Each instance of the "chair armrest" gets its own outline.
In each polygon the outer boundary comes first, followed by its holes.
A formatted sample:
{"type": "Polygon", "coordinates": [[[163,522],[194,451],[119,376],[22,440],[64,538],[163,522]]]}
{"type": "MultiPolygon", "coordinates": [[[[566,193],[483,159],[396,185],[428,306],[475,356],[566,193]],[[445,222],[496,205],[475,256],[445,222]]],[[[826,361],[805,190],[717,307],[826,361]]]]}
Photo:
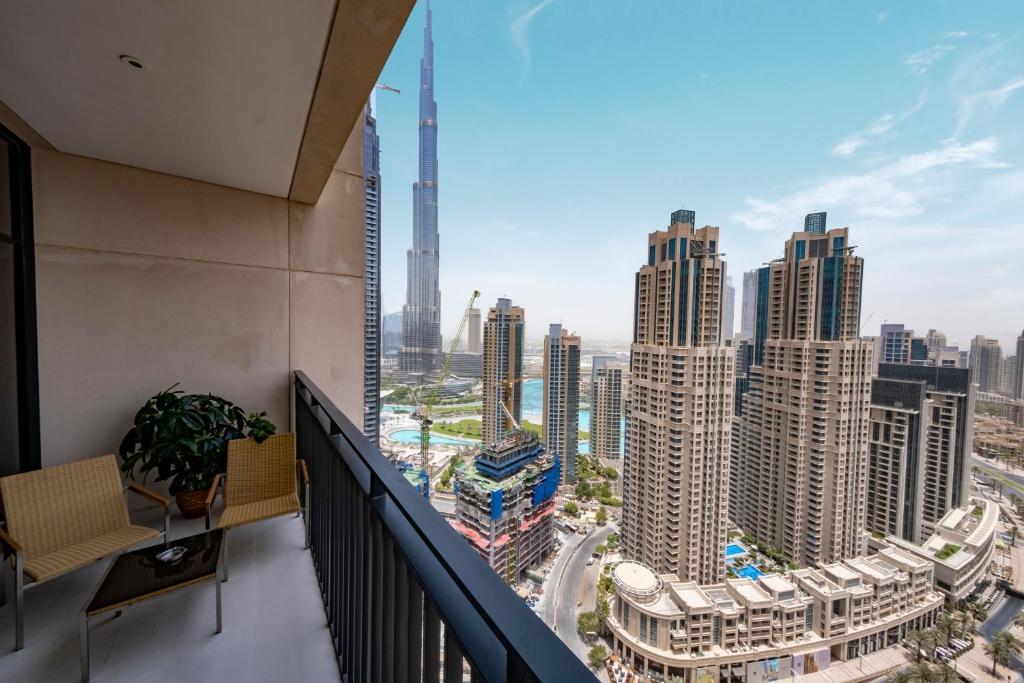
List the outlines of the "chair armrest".
{"type": "Polygon", "coordinates": [[[211,508],[215,499],[219,487],[224,476],[223,474],[218,473],[214,478],[205,500],[205,527],[208,532],[211,528],[211,508]]]}
{"type": "Polygon", "coordinates": [[[12,553],[17,554],[22,553],[23,551],[22,547],[11,537],[4,527],[0,526],[0,543],[8,547],[12,553]]]}
{"type": "Polygon", "coordinates": [[[171,500],[162,496],[151,490],[136,484],[133,484],[126,487],[129,490],[137,494],[161,505],[164,507],[170,506],[171,500]]]}
{"type": "Polygon", "coordinates": [[[303,483],[308,485],[309,481],[309,476],[307,466],[303,459],[299,459],[297,462],[303,481],[303,483]]]}
{"type": "Polygon", "coordinates": [[[217,474],[214,479],[208,492],[205,501],[205,505],[208,509],[213,504],[219,487],[224,476],[223,474],[217,474]]]}

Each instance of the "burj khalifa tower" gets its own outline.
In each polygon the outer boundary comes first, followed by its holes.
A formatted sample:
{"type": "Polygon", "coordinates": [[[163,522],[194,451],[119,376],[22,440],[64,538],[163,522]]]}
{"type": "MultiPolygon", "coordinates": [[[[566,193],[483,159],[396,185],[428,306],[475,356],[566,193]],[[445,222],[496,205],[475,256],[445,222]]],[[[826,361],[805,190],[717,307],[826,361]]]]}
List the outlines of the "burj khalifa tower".
{"type": "Polygon", "coordinates": [[[403,308],[403,338],[399,356],[399,370],[409,379],[420,381],[429,373],[439,370],[442,360],[440,320],[437,148],[437,106],[434,100],[434,70],[432,28],[432,14],[427,0],[424,34],[424,50],[420,65],[419,114],[419,179],[413,186],[413,246],[407,252],[407,281],[406,302],[403,308]]]}

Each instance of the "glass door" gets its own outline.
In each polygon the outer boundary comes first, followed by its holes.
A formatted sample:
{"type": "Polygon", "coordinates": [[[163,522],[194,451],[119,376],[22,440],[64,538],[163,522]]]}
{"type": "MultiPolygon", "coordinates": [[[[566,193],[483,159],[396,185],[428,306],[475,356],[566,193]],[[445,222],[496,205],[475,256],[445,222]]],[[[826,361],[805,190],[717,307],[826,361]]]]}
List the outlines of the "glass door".
{"type": "Polygon", "coordinates": [[[40,464],[37,357],[36,346],[34,265],[31,213],[30,162],[29,147],[0,124],[0,477],[37,468],[40,464]]]}

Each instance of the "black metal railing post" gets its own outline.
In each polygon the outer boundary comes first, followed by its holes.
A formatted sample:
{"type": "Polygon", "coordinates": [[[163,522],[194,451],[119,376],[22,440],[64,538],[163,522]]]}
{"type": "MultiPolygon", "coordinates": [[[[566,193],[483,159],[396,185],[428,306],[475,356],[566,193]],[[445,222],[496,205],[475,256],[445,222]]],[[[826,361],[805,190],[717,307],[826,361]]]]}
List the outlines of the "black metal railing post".
{"type": "Polygon", "coordinates": [[[295,373],[295,426],[300,457],[306,458],[312,484],[309,505],[312,556],[342,677],[350,681],[418,682],[429,683],[463,681],[466,666],[473,682],[512,683],[531,681],[593,681],[593,674],[508,587],[302,371],[295,373]]]}

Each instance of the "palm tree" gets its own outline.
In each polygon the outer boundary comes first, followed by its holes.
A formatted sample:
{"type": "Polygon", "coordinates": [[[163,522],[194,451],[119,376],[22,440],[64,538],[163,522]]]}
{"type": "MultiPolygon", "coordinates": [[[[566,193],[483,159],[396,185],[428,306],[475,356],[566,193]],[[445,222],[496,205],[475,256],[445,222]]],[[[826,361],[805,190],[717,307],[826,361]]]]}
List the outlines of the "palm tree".
{"type": "Polygon", "coordinates": [[[965,638],[969,638],[973,637],[977,623],[973,614],[967,610],[963,610],[958,614],[959,630],[960,635],[965,638]]]}
{"type": "Polygon", "coordinates": [[[908,670],[909,680],[915,683],[934,683],[936,680],[936,672],[928,662],[924,661],[912,663],[908,670]]]}
{"type": "Polygon", "coordinates": [[[906,669],[900,669],[889,674],[885,679],[885,683],[911,683],[911,677],[910,672],[906,669]]]}
{"type": "Polygon", "coordinates": [[[957,626],[957,619],[952,613],[944,611],[936,618],[935,629],[938,634],[944,637],[947,646],[951,646],[951,641],[957,626]]]}
{"type": "Polygon", "coordinates": [[[1016,626],[1024,628],[1024,612],[1018,612],[1015,616],[1012,623],[1016,626]]]}
{"type": "Polygon", "coordinates": [[[914,654],[916,662],[920,662],[922,657],[922,652],[925,648],[926,638],[921,631],[913,630],[907,633],[904,639],[904,644],[911,649],[914,654]]]}
{"type": "Polygon", "coordinates": [[[1012,525],[1010,530],[1011,534],[1011,538],[1010,545],[1011,547],[1015,546],[1015,542],[1018,531],[1018,527],[1016,525],[1012,525]]]}
{"type": "Polygon", "coordinates": [[[934,670],[935,677],[934,679],[935,683],[960,683],[961,679],[958,673],[946,662],[942,662],[934,670]]]}
{"type": "Polygon", "coordinates": [[[992,675],[997,677],[997,664],[1008,665],[1010,660],[1009,651],[1004,643],[994,638],[992,642],[986,642],[983,647],[984,654],[992,659],[992,675]]]}
{"type": "Polygon", "coordinates": [[[997,633],[993,638],[994,641],[998,641],[1004,644],[1009,653],[1020,654],[1024,644],[1013,634],[1009,630],[1004,630],[997,633]]]}

